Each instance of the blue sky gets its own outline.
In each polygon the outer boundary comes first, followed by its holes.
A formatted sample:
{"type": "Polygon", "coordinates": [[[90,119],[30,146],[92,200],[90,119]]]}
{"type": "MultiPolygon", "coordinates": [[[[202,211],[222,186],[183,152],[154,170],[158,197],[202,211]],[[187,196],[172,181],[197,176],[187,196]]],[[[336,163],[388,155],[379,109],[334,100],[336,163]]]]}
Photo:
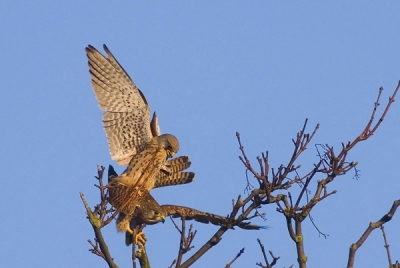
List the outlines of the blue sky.
{"type": "MultiPolygon", "coordinates": [[[[235,132],[240,132],[248,156],[252,159],[268,149],[272,168],[288,162],[293,149],[291,140],[301,128],[305,118],[309,118],[309,132],[320,122],[321,127],[312,143],[299,161],[305,174],[317,159],[314,143],[330,144],[336,148],[360,134],[369,118],[379,87],[384,86],[381,110],[400,79],[400,3],[395,1],[376,2],[354,1],[306,1],[292,2],[272,1],[230,2],[198,1],[177,2],[101,1],[42,1],[38,2],[4,1],[0,4],[1,37],[0,46],[2,53],[0,64],[1,83],[0,112],[1,119],[0,160],[3,172],[1,202],[3,219],[0,230],[1,267],[107,267],[104,261],[88,252],[89,244],[85,241],[94,237],[79,196],[79,191],[83,191],[92,206],[97,202],[98,194],[94,187],[97,164],[104,165],[112,164],[101,122],[101,112],[92,91],[84,49],[89,43],[99,49],[106,44],[146,96],[152,109],[158,112],[162,133],[173,133],[181,141],[180,155],[190,155],[196,178],[194,184],[154,190],[153,194],[161,204],[180,204],[223,215],[230,212],[231,200],[241,194],[246,184],[245,169],[238,160],[239,152],[235,132]]],[[[377,221],[398,197],[399,181],[397,169],[399,162],[400,104],[395,102],[382,125],[369,141],[360,144],[348,155],[348,160],[358,161],[362,178],[353,180],[353,172],[339,178],[327,188],[339,192],[316,206],[312,214],[318,227],[330,236],[326,239],[320,237],[308,219],[304,224],[305,244],[309,267],[344,267],[347,262],[348,248],[363,232],[370,221],[377,221]]],[[[267,249],[280,257],[278,267],[297,266],[294,246],[287,233],[283,216],[275,212],[275,206],[271,205],[261,210],[267,213],[267,222],[256,219],[255,223],[271,226],[269,230],[248,232],[239,229],[225,233],[220,243],[192,267],[223,267],[245,246],[245,252],[232,267],[254,267],[262,258],[256,239],[260,238],[267,249]]],[[[153,267],[168,267],[177,254],[179,237],[171,222],[146,228],[147,246],[153,267]]],[[[356,267],[384,267],[387,263],[381,232],[375,231],[357,254],[356,267]]],[[[120,267],[130,267],[130,249],[124,246],[124,238],[111,223],[104,231],[111,252],[120,267]]],[[[385,226],[393,259],[399,259],[400,248],[399,214],[392,221],[385,226]]],[[[194,223],[198,233],[194,243],[197,250],[218,228],[194,223]]]]}

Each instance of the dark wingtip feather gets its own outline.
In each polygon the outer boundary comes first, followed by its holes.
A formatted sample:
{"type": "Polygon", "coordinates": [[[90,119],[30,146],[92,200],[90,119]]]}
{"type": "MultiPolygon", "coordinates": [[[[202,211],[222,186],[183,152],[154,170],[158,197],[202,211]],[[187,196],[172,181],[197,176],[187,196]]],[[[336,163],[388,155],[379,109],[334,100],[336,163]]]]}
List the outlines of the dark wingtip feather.
{"type": "Polygon", "coordinates": [[[112,165],[109,165],[108,172],[108,182],[110,182],[112,178],[117,177],[118,175],[114,169],[112,165]]]}

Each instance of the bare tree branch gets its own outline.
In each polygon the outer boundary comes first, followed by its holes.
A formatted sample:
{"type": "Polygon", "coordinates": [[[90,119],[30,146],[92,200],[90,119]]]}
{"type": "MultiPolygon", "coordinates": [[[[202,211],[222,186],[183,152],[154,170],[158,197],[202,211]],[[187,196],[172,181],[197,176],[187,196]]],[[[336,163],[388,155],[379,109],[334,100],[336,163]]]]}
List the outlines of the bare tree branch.
{"type": "MultiPolygon", "coordinates": [[[[367,124],[361,133],[352,142],[342,143],[340,150],[336,152],[333,147],[327,144],[316,146],[319,158],[310,169],[305,172],[301,170],[301,165],[297,163],[300,156],[307,148],[319,128],[319,123],[315,126],[311,134],[305,132],[309,119],[305,119],[303,126],[292,141],[294,146],[293,151],[286,165],[282,164],[276,168],[271,168],[269,164],[269,154],[267,150],[255,159],[257,164],[253,167],[245,152],[239,132],[236,133],[241,155],[239,158],[246,170],[247,184],[244,197],[238,196],[236,202],[233,201],[232,211],[227,216],[223,224],[211,238],[182,264],[183,255],[192,249],[191,245],[196,234],[191,225],[186,236],[186,218],[182,217],[181,229],[173,220],[175,227],[180,234],[180,240],[178,256],[169,267],[189,267],[220,241],[224,233],[236,226],[249,229],[260,226],[252,225],[247,221],[256,217],[264,218],[265,214],[259,211],[264,205],[275,204],[277,212],[281,213],[285,217],[287,230],[290,237],[295,243],[299,267],[305,268],[308,257],[305,252],[302,223],[308,217],[318,232],[326,237],[316,226],[310,214],[312,210],[319,202],[336,193],[336,190],[329,190],[328,185],[337,177],[345,174],[357,166],[358,162],[348,160],[348,152],[360,142],[368,139],[373,135],[384,119],[400,87],[399,82],[378,122],[372,127],[383,89],[380,88],[372,113],[367,124]],[[250,181],[248,174],[252,174],[258,183],[258,187],[253,187],[250,181]],[[292,186],[298,186],[301,190],[289,191],[292,186]]],[[[95,234],[94,242],[89,240],[92,253],[104,259],[110,267],[118,267],[113,261],[101,232],[102,228],[111,222],[119,212],[109,206],[107,186],[103,185],[102,179],[105,167],[98,167],[98,185],[94,185],[100,190],[100,202],[92,211],[81,193],[81,198],[95,234]]],[[[396,200],[390,211],[379,222],[371,223],[359,240],[351,246],[349,256],[348,267],[353,267],[356,250],[361,246],[373,230],[380,227],[383,234],[388,258],[389,266],[398,268],[398,263],[392,264],[389,249],[383,224],[391,220],[397,208],[400,204],[400,200],[396,200]]],[[[134,268],[136,264],[134,259],[138,257],[141,268],[150,268],[149,260],[144,245],[139,245],[139,249],[135,253],[135,245],[133,245],[132,258],[134,268]]],[[[265,250],[260,239],[257,239],[264,257],[265,265],[260,262],[256,265],[266,268],[270,268],[277,264],[279,257],[275,257],[271,251],[272,262],[268,262],[265,250]]],[[[226,267],[230,267],[244,252],[243,248],[226,267]]]]}
{"type": "Polygon", "coordinates": [[[113,258],[112,258],[107,245],[102,235],[101,228],[104,227],[104,222],[102,222],[98,215],[98,211],[91,211],[91,210],[86,201],[83,193],[80,193],[81,198],[84,205],[86,209],[86,214],[87,212],[89,222],[90,222],[96,237],[95,240],[96,244],[94,245],[89,239],[88,241],[92,246],[93,247],[90,251],[96,255],[101,257],[106,261],[110,268],[116,268],[119,266],[114,263],[113,258]]]}
{"type": "Polygon", "coordinates": [[[262,241],[258,238],[257,240],[261,249],[266,265],[264,265],[260,262],[259,262],[255,264],[263,268],[272,268],[277,262],[280,258],[281,257],[275,257],[271,250],[269,253],[273,259],[271,263],[270,264],[267,258],[264,246],[261,242],[262,241]]]}
{"type": "Polygon", "coordinates": [[[384,240],[384,244],[385,244],[384,246],[386,250],[388,259],[389,267],[392,267],[392,262],[390,254],[389,245],[387,241],[386,234],[384,230],[384,226],[382,226],[384,225],[380,226],[380,230],[381,229],[384,240]]]}
{"type": "Polygon", "coordinates": [[[355,256],[357,249],[361,247],[362,245],[366,240],[374,229],[379,228],[384,224],[390,221],[393,217],[397,209],[397,208],[400,204],[400,200],[395,200],[389,212],[382,217],[379,221],[375,222],[371,222],[368,227],[364,233],[357,242],[352,244],[350,247],[349,256],[348,261],[347,268],[351,268],[354,266],[355,256]]]}
{"type": "Polygon", "coordinates": [[[233,258],[231,262],[226,265],[225,268],[230,268],[233,263],[244,253],[245,248],[242,248],[237,255],[233,258]]]}

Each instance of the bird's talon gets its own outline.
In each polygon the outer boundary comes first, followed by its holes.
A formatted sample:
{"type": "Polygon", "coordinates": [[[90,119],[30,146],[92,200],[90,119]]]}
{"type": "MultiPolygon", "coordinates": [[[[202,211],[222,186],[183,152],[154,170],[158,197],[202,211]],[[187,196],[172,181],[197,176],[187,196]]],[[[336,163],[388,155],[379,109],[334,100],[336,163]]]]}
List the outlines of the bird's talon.
{"type": "Polygon", "coordinates": [[[141,245],[145,245],[145,244],[147,240],[144,233],[141,231],[139,231],[135,236],[134,240],[135,244],[140,246],[141,245]]]}

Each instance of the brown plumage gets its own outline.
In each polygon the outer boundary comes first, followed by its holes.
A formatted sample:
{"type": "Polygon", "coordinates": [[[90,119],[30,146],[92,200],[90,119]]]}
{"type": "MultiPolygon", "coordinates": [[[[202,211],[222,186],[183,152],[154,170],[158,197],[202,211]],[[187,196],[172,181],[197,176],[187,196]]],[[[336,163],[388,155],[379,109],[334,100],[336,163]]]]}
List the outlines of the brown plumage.
{"type": "Polygon", "coordinates": [[[146,189],[134,192],[139,195],[135,202],[134,214],[127,214],[120,212],[116,221],[117,225],[117,230],[120,232],[126,232],[126,237],[125,241],[126,245],[130,245],[133,241],[136,244],[140,243],[145,244],[145,239],[144,235],[141,231],[142,224],[150,225],[155,224],[159,222],[164,222],[166,216],[165,212],[158,203],[150,194],[146,189]]]}
{"type": "Polygon", "coordinates": [[[146,143],[150,141],[153,137],[152,131],[150,125],[150,109],[146,98],[105,45],[103,47],[107,54],[107,57],[103,56],[97,49],[89,45],[86,50],[93,89],[101,109],[104,110],[103,119],[103,126],[107,136],[111,157],[121,165],[127,165],[130,161],[132,157],[143,149],[146,143]]]}
{"type": "MultiPolygon", "coordinates": [[[[91,45],[85,48],[88,59],[89,71],[92,79],[91,83],[100,108],[104,110],[103,119],[103,126],[106,133],[112,159],[121,165],[129,164],[124,173],[110,181],[109,188],[109,201],[117,210],[129,216],[134,214],[136,204],[140,191],[145,190],[150,191],[152,188],[191,182],[194,178],[194,173],[175,172],[169,168],[176,166],[168,161],[179,149],[179,143],[176,137],[170,134],[161,134],[156,113],[150,121],[150,108],[144,94],[140,91],[127,73],[104,44],[103,48],[108,55],[104,56],[91,45]]],[[[191,165],[188,159],[181,159],[187,167],[191,165]]],[[[181,162],[177,160],[176,164],[181,162]]]]}
{"type": "Polygon", "coordinates": [[[136,205],[135,203],[138,195],[137,191],[145,190],[149,191],[155,186],[156,176],[159,173],[161,168],[170,174],[169,170],[164,166],[167,159],[173,155],[179,148],[179,144],[175,138],[172,135],[166,134],[155,137],[148,143],[143,151],[133,157],[128,167],[123,174],[112,179],[109,183],[109,202],[119,211],[129,215],[133,215],[136,205]]]}
{"type": "Polygon", "coordinates": [[[164,134],[163,135],[157,136],[153,138],[144,146],[144,150],[133,156],[127,168],[116,180],[123,185],[130,186],[134,184],[141,186],[142,185],[149,191],[154,187],[156,176],[160,170],[171,173],[165,165],[167,159],[172,157],[179,149],[179,142],[172,134],[164,134]]]}
{"type": "MultiPolygon", "coordinates": [[[[229,226],[229,219],[226,217],[214,214],[208,212],[204,212],[191,208],[182,206],[172,205],[161,205],[162,210],[163,209],[166,216],[170,216],[174,218],[183,217],[187,220],[195,220],[195,221],[207,224],[210,223],[215,225],[224,226],[229,226]]],[[[234,225],[243,229],[250,230],[255,230],[264,229],[267,227],[262,226],[254,225],[248,222],[241,222],[234,225]]],[[[235,226],[230,226],[231,229],[235,226]]]]}
{"type": "Polygon", "coordinates": [[[140,196],[137,200],[135,209],[133,214],[129,215],[122,213],[119,214],[117,220],[117,227],[118,231],[126,231],[132,234],[135,226],[143,224],[151,225],[159,222],[163,222],[166,216],[165,212],[154,198],[150,194],[146,189],[140,191],[140,196]]]}
{"type": "MultiPolygon", "coordinates": [[[[194,220],[198,222],[206,224],[210,223],[214,225],[221,226],[225,226],[233,229],[235,225],[242,229],[249,230],[256,230],[265,229],[268,227],[262,226],[254,225],[249,222],[242,222],[233,224],[229,223],[229,219],[226,217],[207,212],[203,212],[192,208],[182,206],[172,205],[159,205],[155,199],[149,194],[140,200],[145,204],[140,206],[141,211],[140,215],[135,215],[132,219],[130,223],[130,230],[135,230],[141,224],[145,222],[152,218],[148,215],[152,215],[152,209],[153,211],[155,206],[159,212],[161,209],[160,215],[166,216],[170,216],[174,218],[185,218],[185,220],[194,220]],[[150,210],[150,212],[145,212],[145,210],[150,210]]],[[[134,233],[129,231],[130,232],[126,232],[125,242],[128,247],[132,242],[134,233]]],[[[153,224],[158,223],[155,221],[149,221],[153,224]]],[[[161,220],[157,221],[160,222],[161,220]]]]}
{"type": "Polygon", "coordinates": [[[194,172],[181,172],[185,170],[190,167],[191,163],[188,156],[181,156],[167,161],[164,167],[170,172],[166,172],[163,168],[156,174],[154,188],[164,187],[168,186],[185,184],[193,181],[195,176],[194,172]]]}

